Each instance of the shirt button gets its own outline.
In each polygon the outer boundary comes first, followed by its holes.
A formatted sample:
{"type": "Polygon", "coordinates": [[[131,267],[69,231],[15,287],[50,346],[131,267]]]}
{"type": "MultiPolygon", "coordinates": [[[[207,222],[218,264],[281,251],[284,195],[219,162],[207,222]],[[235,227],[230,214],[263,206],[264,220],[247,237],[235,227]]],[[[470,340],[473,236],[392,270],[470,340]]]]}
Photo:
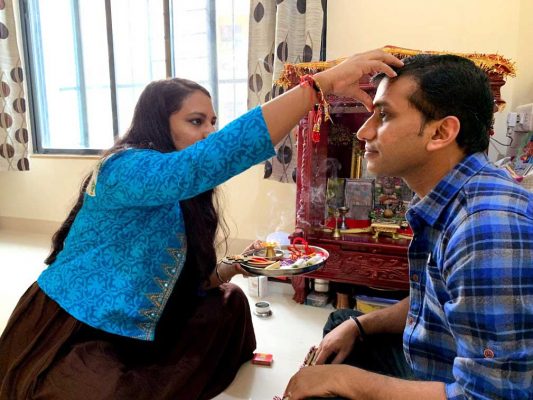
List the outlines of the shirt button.
{"type": "Polygon", "coordinates": [[[417,274],[415,273],[413,274],[412,274],[411,278],[413,282],[418,282],[419,278],[417,274]]]}
{"type": "Polygon", "coordinates": [[[490,349],[488,348],[484,350],[483,354],[485,358],[494,358],[494,352],[490,349]]]}

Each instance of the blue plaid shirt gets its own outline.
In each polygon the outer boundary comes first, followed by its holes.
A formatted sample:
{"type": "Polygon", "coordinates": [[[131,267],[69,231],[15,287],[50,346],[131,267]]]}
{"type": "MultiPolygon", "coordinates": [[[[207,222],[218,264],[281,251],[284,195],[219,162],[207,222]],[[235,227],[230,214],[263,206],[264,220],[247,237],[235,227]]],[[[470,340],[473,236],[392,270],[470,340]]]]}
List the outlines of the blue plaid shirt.
{"type": "Polygon", "coordinates": [[[407,218],[415,234],[409,249],[410,273],[410,306],[404,336],[404,349],[406,357],[417,377],[424,380],[440,381],[446,383],[446,396],[451,399],[533,399],[533,195],[515,183],[502,171],[492,166],[483,153],[476,153],[465,158],[424,198],[414,197],[407,218]]]}

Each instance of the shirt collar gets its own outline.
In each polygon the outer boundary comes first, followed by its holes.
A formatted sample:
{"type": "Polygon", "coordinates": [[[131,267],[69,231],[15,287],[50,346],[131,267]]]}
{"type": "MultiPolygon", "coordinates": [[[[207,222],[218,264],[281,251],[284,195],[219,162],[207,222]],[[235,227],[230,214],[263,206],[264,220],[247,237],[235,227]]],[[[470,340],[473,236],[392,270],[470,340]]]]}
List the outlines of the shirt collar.
{"type": "Polygon", "coordinates": [[[435,226],[441,214],[447,205],[464,186],[469,179],[477,173],[489,163],[489,161],[485,153],[479,152],[467,156],[450,171],[425,197],[421,198],[415,195],[406,216],[413,229],[416,229],[417,224],[415,219],[420,218],[424,220],[429,226],[435,226]]]}

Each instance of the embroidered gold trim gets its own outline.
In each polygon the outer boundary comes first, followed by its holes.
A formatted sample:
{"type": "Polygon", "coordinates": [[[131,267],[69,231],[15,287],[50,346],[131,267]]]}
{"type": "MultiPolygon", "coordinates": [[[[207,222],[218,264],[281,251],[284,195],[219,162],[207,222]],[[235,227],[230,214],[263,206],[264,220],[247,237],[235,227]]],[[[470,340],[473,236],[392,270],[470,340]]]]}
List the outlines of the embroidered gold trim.
{"type": "Polygon", "coordinates": [[[155,307],[139,310],[139,313],[146,318],[150,320],[150,322],[143,322],[136,324],[145,334],[145,338],[150,338],[153,330],[172,292],[174,286],[178,278],[177,274],[178,270],[182,267],[185,261],[185,256],[182,250],[187,248],[187,244],[186,235],[182,233],[176,235],[178,240],[181,244],[181,248],[167,248],[166,251],[174,260],[174,264],[163,264],[162,269],[168,277],[168,279],[162,279],[158,277],[154,277],[154,280],[161,289],[161,291],[157,293],[147,293],[146,296],[155,307]]]}
{"type": "Polygon", "coordinates": [[[113,153],[103,158],[97,163],[93,169],[88,185],[87,184],[86,192],[89,196],[94,197],[96,196],[96,186],[99,172],[101,167],[105,161],[106,161],[116,153],[113,153]]]}

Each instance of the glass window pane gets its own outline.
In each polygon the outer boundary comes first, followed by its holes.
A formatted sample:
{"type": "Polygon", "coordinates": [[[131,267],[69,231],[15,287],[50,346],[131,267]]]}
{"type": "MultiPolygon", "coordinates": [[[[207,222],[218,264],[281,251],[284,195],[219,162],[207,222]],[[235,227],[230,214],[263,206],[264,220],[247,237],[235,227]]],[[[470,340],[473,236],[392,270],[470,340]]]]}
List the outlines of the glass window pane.
{"type": "Polygon", "coordinates": [[[219,109],[218,111],[219,127],[222,127],[247,111],[247,85],[245,80],[242,81],[237,81],[226,83],[219,83],[219,109]]]}
{"type": "Polygon", "coordinates": [[[209,12],[208,5],[206,0],[201,0],[193,2],[176,0],[172,2],[172,16],[171,20],[173,36],[173,46],[175,76],[192,80],[201,84],[213,94],[213,89],[211,83],[210,47],[208,27],[209,19],[209,12]]]}
{"type": "Polygon", "coordinates": [[[247,108],[247,67],[248,35],[249,1],[235,0],[226,2],[216,2],[217,28],[217,59],[218,77],[219,117],[221,127],[245,112],[247,108]]]}
{"type": "Polygon", "coordinates": [[[69,145],[64,144],[62,137],[70,144],[79,144],[80,121],[77,107],[78,99],[76,90],[77,86],[77,75],[75,65],[73,61],[75,56],[75,46],[72,32],[73,28],[71,0],[59,0],[51,5],[42,0],[33,0],[33,9],[37,9],[40,13],[33,13],[41,18],[31,25],[34,42],[32,54],[41,77],[40,86],[36,88],[39,92],[39,99],[47,105],[48,112],[41,112],[38,124],[43,134],[42,138],[44,147],[64,147],[69,145]],[[58,19],[64,22],[58,25],[58,19]]]}
{"type": "Polygon", "coordinates": [[[109,72],[107,48],[105,11],[104,0],[60,0],[52,2],[44,0],[33,0],[29,2],[31,42],[30,52],[33,63],[33,94],[38,117],[36,130],[41,139],[42,148],[75,149],[100,148],[109,147],[113,141],[109,85],[109,72]]]}
{"type": "Polygon", "coordinates": [[[248,26],[249,0],[218,1],[206,0],[194,2],[185,2],[177,0],[172,2],[172,27],[174,36],[174,63],[176,76],[191,79],[205,86],[214,95],[214,101],[218,103],[219,126],[223,126],[237,116],[246,111],[246,95],[247,63],[248,41],[248,26]],[[209,26],[210,14],[216,16],[216,25],[211,35],[209,26]],[[214,77],[218,78],[217,91],[213,91],[214,77]],[[216,46],[212,46],[211,39],[216,35],[216,46]],[[240,106],[236,106],[234,101],[244,99],[240,106]],[[212,65],[216,59],[218,65],[212,65]]]}
{"type": "MultiPolygon", "coordinates": [[[[22,19],[27,29],[31,68],[32,112],[36,117],[35,132],[43,149],[105,149],[113,144],[113,119],[118,120],[118,133],[123,134],[129,126],[136,102],[143,88],[151,81],[165,78],[166,70],[163,0],[112,0],[111,7],[114,60],[109,60],[105,0],[27,0],[29,20],[22,19]],[[111,88],[110,63],[114,63],[115,88],[111,88]],[[116,96],[117,115],[113,115],[112,98],[113,89],[116,96]]],[[[216,1],[212,0],[199,0],[192,2],[170,0],[171,39],[175,75],[196,81],[210,91],[218,108],[220,126],[246,111],[246,68],[249,0],[216,1]]]]}
{"type": "Polygon", "coordinates": [[[95,85],[87,90],[87,107],[88,115],[89,137],[89,148],[96,149],[105,149],[111,147],[114,141],[113,130],[113,115],[112,111],[109,84],[100,86],[95,85]]]}
{"type": "Polygon", "coordinates": [[[48,122],[49,134],[47,142],[43,146],[48,148],[69,149],[77,149],[82,148],[81,137],[79,133],[81,131],[79,115],[79,101],[78,91],[73,88],[69,89],[65,89],[55,92],[47,91],[52,94],[49,98],[54,99],[47,104],[49,118],[48,122]]]}
{"type": "Polygon", "coordinates": [[[86,147],[100,149],[110,147],[113,143],[113,123],[110,88],[110,81],[106,24],[105,5],[104,0],[78,0],[80,11],[80,27],[82,40],[84,89],[86,113],[87,139],[86,147]]]}
{"type": "Polygon", "coordinates": [[[124,133],[129,126],[136,101],[144,87],[153,80],[162,79],[166,77],[163,11],[163,2],[159,0],[112,0],[114,54],[116,83],[117,90],[118,124],[120,134],[124,133]]]}
{"type": "Polygon", "coordinates": [[[221,80],[246,78],[247,74],[248,36],[249,2],[242,0],[237,0],[233,1],[220,1],[216,2],[217,28],[217,46],[218,78],[221,80]]]}

